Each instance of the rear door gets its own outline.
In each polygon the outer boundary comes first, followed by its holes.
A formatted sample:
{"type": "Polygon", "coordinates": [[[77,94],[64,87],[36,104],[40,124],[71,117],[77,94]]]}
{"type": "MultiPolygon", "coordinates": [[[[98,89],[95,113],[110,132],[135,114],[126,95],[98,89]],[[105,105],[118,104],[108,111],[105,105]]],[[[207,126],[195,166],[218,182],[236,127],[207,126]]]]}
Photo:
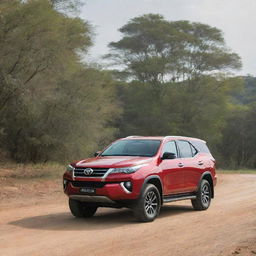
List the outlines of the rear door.
{"type": "Polygon", "coordinates": [[[175,159],[165,159],[161,162],[159,167],[162,169],[163,175],[162,177],[163,181],[164,191],[164,195],[173,194],[179,193],[184,190],[184,180],[183,169],[183,165],[180,165],[180,160],[178,157],[178,153],[176,144],[177,143],[173,140],[165,142],[165,143],[162,150],[161,155],[166,152],[173,153],[175,154],[177,158],[175,159]]]}
{"type": "Polygon", "coordinates": [[[210,160],[209,156],[211,156],[210,152],[205,142],[198,140],[197,140],[189,142],[191,143],[192,154],[193,156],[192,160],[191,167],[186,173],[185,171],[184,177],[185,185],[190,188],[191,192],[192,191],[196,190],[200,179],[202,174],[206,171],[209,170],[209,160],[210,160]]]}
{"type": "Polygon", "coordinates": [[[178,148],[180,157],[180,165],[182,165],[183,175],[184,179],[183,180],[184,183],[182,192],[187,192],[194,191],[196,186],[195,182],[197,179],[198,173],[197,166],[195,163],[195,156],[197,152],[194,147],[192,148],[190,143],[188,141],[184,140],[178,140],[177,143],[178,148]]]}

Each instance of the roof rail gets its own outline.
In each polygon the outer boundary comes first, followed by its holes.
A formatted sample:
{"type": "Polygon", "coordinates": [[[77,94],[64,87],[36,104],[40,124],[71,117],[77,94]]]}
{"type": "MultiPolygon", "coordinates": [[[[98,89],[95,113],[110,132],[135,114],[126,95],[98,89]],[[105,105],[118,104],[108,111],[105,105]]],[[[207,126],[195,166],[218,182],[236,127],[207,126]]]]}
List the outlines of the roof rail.
{"type": "Polygon", "coordinates": [[[130,136],[125,137],[127,138],[138,137],[142,137],[139,135],[132,135],[130,136]]]}
{"type": "Polygon", "coordinates": [[[198,138],[183,136],[177,136],[173,135],[175,136],[168,135],[170,136],[165,136],[164,140],[165,139],[166,139],[170,137],[178,139],[186,139],[199,140],[204,142],[205,143],[207,142],[203,140],[198,138]]]}

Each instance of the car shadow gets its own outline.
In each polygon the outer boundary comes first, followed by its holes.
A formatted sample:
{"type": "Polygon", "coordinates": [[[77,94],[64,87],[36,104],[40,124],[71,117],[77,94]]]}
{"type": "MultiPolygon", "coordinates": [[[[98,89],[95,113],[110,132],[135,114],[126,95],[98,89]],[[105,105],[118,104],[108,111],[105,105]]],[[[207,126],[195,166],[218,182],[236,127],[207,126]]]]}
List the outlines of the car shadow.
{"type": "MultiPolygon", "coordinates": [[[[7,224],[25,228],[29,229],[52,230],[73,230],[82,230],[86,229],[87,231],[100,230],[107,229],[127,224],[133,225],[144,224],[137,221],[133,216],[131,210],[127,209],[101,209],[95,216],[91,218],[85,219],[81,219],[75,218],[68,212],[64,212],[37,216],[29,217],[10,222],[7,224]]],[[[158,218],[165,218],[170,217],[176,215],[188,213],[193,211],[192,207],[188,206],[172,205],[164,205],[161,209],[161,211],[158,218]]]]}
{"type": "Polygon", "coordinates": [[[192,206],[180,205],[166,205],[162,206],[160,213],[158,217],[159,218],[163,218],[175,215],[177,215],[192,212],[194,212],[194,208],[193,210],[192,206]]]}

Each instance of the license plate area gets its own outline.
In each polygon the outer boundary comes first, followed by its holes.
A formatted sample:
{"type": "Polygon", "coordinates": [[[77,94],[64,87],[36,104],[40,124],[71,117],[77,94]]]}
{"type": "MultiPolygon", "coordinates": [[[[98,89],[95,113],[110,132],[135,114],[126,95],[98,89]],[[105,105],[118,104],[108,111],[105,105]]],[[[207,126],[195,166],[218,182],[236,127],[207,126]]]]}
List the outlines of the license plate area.
{"type": "Polygon", "coordinates": [[[82,187],[81,189],[80,187],[80,192],[84,194],[95,194],[95,188],[86,187],[82,187]]]}

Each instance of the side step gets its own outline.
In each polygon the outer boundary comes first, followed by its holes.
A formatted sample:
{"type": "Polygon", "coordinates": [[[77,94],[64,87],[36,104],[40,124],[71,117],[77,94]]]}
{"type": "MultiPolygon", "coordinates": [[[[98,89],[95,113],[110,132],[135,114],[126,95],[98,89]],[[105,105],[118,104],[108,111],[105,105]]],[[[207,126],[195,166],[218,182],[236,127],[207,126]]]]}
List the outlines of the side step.
{"type": "Polygon", "coordinates": [[[163,203],[172,202],[181,200],[196,199],[196,195],[191,193],[186,193],[188,194],[180,194],[165,196],[163,199],[163,203]]]}

